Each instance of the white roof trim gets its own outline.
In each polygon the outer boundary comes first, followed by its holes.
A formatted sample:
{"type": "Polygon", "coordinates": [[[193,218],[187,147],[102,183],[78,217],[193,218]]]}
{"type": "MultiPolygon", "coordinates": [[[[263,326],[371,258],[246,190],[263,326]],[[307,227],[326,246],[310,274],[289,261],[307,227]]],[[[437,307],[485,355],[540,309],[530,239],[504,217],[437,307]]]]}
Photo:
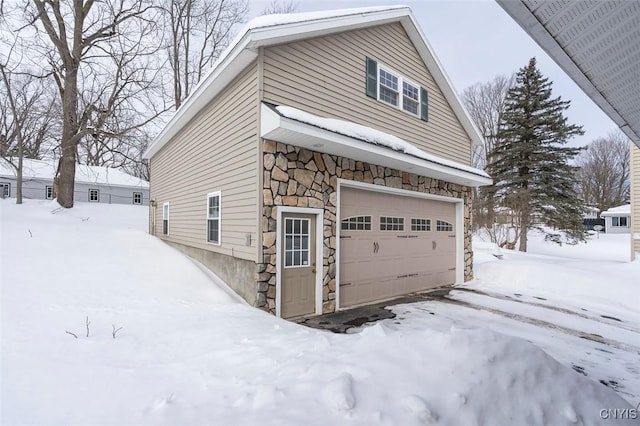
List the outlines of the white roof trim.
{"type": "MultiPolygon", "coordinates": [[[[374,144],[333,131],[328,130],[283,116],[269,106],[261,104],[260,137],[301,147],[314,151],[341,156],[377,165],[393,168],[399,170],[466,186],[477,187],[491,184],[492,180],[484,175],[484,171],[478,170],[478,174],[468,171],[468,166],[460,164],[459,168],[420,158],[383,146],[374,144]]],[[[454,163],[449,160],[443,160],[444,163],[454,163]]]]}
{"type": "Polygon", "coordinates": [[[250,24],[241,32],[213,66],[211,70],[200,82],[144,153],[143,158],[150,159],[216,96],[247,66],[257,58],[259,47],[268,46],[336,33],[395,22],[401,23],[442,92],[474,145],[482,144],[482,136],[464,108],[450,80],[442,68],[409,8],[402,6],[392,6],[384,9],[376,8],[348,9],[344,10],[345,15],[336,14],[319,18],[312,18],[314,14],[299,14],[302,20],[253,28],[250,24]]]}

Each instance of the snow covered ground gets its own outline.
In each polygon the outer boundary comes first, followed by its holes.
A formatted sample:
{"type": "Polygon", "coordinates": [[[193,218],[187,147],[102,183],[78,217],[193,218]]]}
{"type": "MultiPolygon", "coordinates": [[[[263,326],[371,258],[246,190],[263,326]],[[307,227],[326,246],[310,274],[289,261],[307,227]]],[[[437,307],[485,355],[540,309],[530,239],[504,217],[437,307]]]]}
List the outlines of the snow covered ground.
{"type": "MultiPolygon", "coordinates": [[[[493,304],[535,317],[543,307],[507,299],[553,304],[571,310],[584,305],[589,317],[605,315],[621,319],[582,323],[566,312],[554,311],[553,321],[610,339],[611,361],[595,357],[581,364],[586,374],[622,378],[639,360],[633,333],[638,322],[635,294],[628,281],[638,276],[638,265],[607,260],[597,267],[597,259],[582,261],[541,254],[532,256],[508,253],[502,261],[490,260],[490,253],[478,254],[478,280],[456,291],[455,300],[396,306],[399,317],[364,328],[360,333],[339,335],[311,329],[272,317],[237,300],[219,280],[146,232],[147,209],[138,206],[79,204],[72,210],[57,210],[55,202],[31,201],[20,207],[7,200],[0,200],[1,365],[0,376],[0,420],[3,425],[196,425],[205,424],[236,425],[427,425],[592,425],[603,424],[601,409],[620,409],[635,414],[635,400],[604,385],[568,365],[570,356],[596,348],[595,343],[560,331],[507,319],[504,315],[468,307],[493,304]],[[588,278],[590,285],[581,289],[580,282],[588,278]]],[[[623,391],[638,395],[637,377],[629,376],[623,391]]]]}

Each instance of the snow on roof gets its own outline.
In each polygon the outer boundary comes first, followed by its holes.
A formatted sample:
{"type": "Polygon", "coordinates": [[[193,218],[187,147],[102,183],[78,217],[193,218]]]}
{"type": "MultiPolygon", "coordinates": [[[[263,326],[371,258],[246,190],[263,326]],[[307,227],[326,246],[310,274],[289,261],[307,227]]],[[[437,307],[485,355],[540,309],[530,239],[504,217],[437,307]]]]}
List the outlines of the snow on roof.
{"type": "Polygon", "coordinates": [[[299,121],[327,130],[374,144],[383,146],[424,160],[489,178],[490,176],[482,170],[478,169],[453,161],[449,160],[427,153],[408,142],[393,135],[362,125],[347,121],[336,119],[320,117],[292,107],[286,106],[275,106],[276,111],[287,118],[299,121]]]}
{"type": "Polygon", "coordinates": [[[626,215],[630,215],[631,213],[631,208],[630,204],[626,204],[621,206],[613,207],[601,213],[601,216],[607,216],[626,215]]]}
{"type": "MultiPolygon", "coordinates": [[[[79,183],[91,183],[114,186],[128,186],[133,187],[148,188],[149,183],[141,179],[126,173],[118,169],[101,166],[92,166],[76,164],[76,169],[75,180],[79,183]]],[[[28,179],[40,179],[51,180],[55,174],[56,170],[57,162],[53,160],[45,160],[23,159],[23,178],[28,179]]],[[[0,176],[12,177],[16,176],[15,168],[10,165],[5,159],[0,159],[0,176]]]]}
{"type": "Polygon", "coordinates": [[[270,26],[304,22],[322,19],[333,18],[367,13],[385,11],[398,9],[409,8],[409,6],[403,5],[393,5],[389,6],[384,6],[340,9],[298,13],[277,14],[265,15],[253,18],[248,22],[238,34],[234,40],[230,45],[232,45],[240,39],[247,32],[252,29],[262,28],[270,26]]]}

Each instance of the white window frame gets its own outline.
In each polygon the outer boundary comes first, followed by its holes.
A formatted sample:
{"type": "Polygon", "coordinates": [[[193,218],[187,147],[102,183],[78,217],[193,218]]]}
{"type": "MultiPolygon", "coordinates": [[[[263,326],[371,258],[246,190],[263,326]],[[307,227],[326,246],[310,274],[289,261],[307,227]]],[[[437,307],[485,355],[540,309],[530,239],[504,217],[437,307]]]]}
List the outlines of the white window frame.
{"type": "Polygon", "coordinates": [[[50,200],[54,199],[53,198],[53,186],[51,185],[46,185],[45,188],[45,199],[50,200]]]}
{"type": "Polygon", "coordinates": [[[163,203],[162,214],[162,235],[169,235],[169,228],[170,206],[170,202],[165,202],[167,203],[163,203]],[[165,220],[166,222],[166,233],[165,230],[165,220]]]}
{"type": "Polygon", "coordinates": [[[629,226],[629,220],[627,216],[612,216],[612,227],[621,228],[628,228],[629,226]],[[621,219],[624,219],[625,223],[625,225],[620,225],[621,219]],[[614,222],[615,219],[615,224],[614,222]]]}
{"type": "MultiPolygon", "coordinates": [[[[405,77],[401,74],[386,66],[378,62],[377,87],[377,100],[385,104],[396,108],[412,116],[419,118],[421,117],[421,86],[413,81],[405,77]],[[398,97],[398,104],[395,105],[380,98],[381,74],[382,71],[392,75],[398,79],[398,87],[397,91],[398,97]],[[416,113],[409,111],[404,108],[404,82],[416,88],[418,92],[417,107],[416,113]]],[[[394,90],[385,85],[384,84],[383,86],[390,90],[394,90]]]]}
{"type": "Polygon", "coordinates": [[[136,205],[142,205],[143,203],[143,193],[141,192],[133,192],[133,204],[136,205]],[[136,202],[136,195],[139,195],[139,202],[136,202]]]}
{"type": "Polygon", "coordinates": [[[312,237],[311,220],[307,218],[293,217],[284,218],[285,235],[283,251],[285,260],[283,262],[283,267],[287,269],[300,268],[308,268],[313,260],[310,256],[311,252],[311,244],[312,237]],[[287,221],[291,221],[293,227],[293,222],[300,221],[301,226],[299,233],[296,233],[294,228],[290,234],[286,232],[287,221]],[[291,248],[287,248],[286,242],[288,236],[292,237],[292,244],[291,248]],[[296,237],[300,238],[300,247],[296,248],[293,241],[296,237]],[[300,264],[295,264],[295,253],[300,253],[300,264]],[[291,253],[292,263],[293,264],[287,265],[287,253],[291,253]],[[306,234],[302,232],[302,224],[303,222],[307,224],[307,232],[306,234]],[[302,243],[302,239],[305,235],[307,238],[307,245],[305,249],[302,243]],[[303,255],[306,251],[307,256],[306,265],[303,261],[303,255]]]}
{"type": "Polygon", "coordinates": [[[207,244],[221,246],[221,236],[222,208],[221,191],[217,191],[207,194],[206,211],[206,236],[205,236],[207,244]],[[218,218],[210,217],[209,212],[209,200],[214,197],[218,197],[218,218]],[[209,227],[210,221],[214,221],[217,220],[218,241],[213,241],[209,239],[209,227]]]}
{"type": "Polygon", "coordinates": [[[3,188],[3,192],[2,196],[5,198],[10,198],[11,196],[11,183],[7,182],[0,182],[0,184],[3,188]]]}
{"type": "Polygon", "coordinates": [[[88,191],[88,202],[100,202],[100,190],[95,188],[90,188],[88,191]],[[96,195],[96,199],[94,200],[92,200],[92,191],[95,191],[96,195]]]}

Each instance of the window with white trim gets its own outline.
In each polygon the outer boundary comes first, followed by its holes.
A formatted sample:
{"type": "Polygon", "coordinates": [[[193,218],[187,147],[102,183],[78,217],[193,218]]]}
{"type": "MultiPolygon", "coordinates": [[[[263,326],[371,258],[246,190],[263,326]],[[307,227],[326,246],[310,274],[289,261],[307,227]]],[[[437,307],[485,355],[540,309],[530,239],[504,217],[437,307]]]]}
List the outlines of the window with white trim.
{"type": "Polygon", "coordinates": [[[430,219],[422,218],[411,218],[411,231],[425,232],[431,230],[431,221],[430,219]]]}
{"type": "Polygon", "coordinates": [[[133,204],[136,205],[141,205],[143,202],[143,194],[140,192],[133,192],[133,204]]]}
{"type": "Polygon", "coordinates": [[[91,202],[99,202],[99,190],[97,189],[89,189],[88,192],[88,201],[91,202]]]}
{"type": "Polygon", "coordinates": [[[380,231],[404,231],[404,217],[394,217],[380,216],[380,231]]]}
{"type": "Polygon", "coordinates": [[[346,218],[341,221],[341,230],[346,230],[353,231],[364,230],[371,231],[372,217],[370,216],[355,216],[353,217],[346,218]]]}
{"type": "Polygon", "coordinates": [[[628,222],[628,217],[624,216],[612,216],[612,227],[629,227],[628,222]]]}
{"type": "Polygon", "coordinates": [[[402,110],[419,118],[424,121],[428,121],[428,91],[401,74],[383,65],[379,64],[374,60],[370,58],[366,58],[366,94],[370,97],[402,110]]]}
{"type": "Polygon", "coordinates": [[[52,199],[53,199],[53,186],[47,185],[45,187],[45,198],[49,200],[52,199]]]}
{"type": "Polygon", "coordinates": [[[440,220],[437,220],[436,229],[436,231],[440,232],[444,232],[453,231],[453,227],[452,223],[440,220]]]}
{"type": "Polygon", "coordinates": [[[285,256],[285,267],[289,268],[296,267],[304,267],[309,265],[310,245],[310,219],[300,218],[285,218],[285,248],[284,252],[285,256]]]}
{"type": "Polygon", "coordinates": [[[207,195],[207,243],[220,244],[221,224],[221,192],[216,192],[207,195]]]}
{"type": "Polygon", "coordinates": [[[164,235],[168,235],[169,225],[169,203],[165,203],[163,204],[162,215],[162,234],[164,235]]]}
{"type": "Polygon", "coordinates": [[[11,184],[7,182],[0,182],[0,189],[2,190],[2,194],[4,198],[6,198],[10,197],[11,193],[11,184]]]}

